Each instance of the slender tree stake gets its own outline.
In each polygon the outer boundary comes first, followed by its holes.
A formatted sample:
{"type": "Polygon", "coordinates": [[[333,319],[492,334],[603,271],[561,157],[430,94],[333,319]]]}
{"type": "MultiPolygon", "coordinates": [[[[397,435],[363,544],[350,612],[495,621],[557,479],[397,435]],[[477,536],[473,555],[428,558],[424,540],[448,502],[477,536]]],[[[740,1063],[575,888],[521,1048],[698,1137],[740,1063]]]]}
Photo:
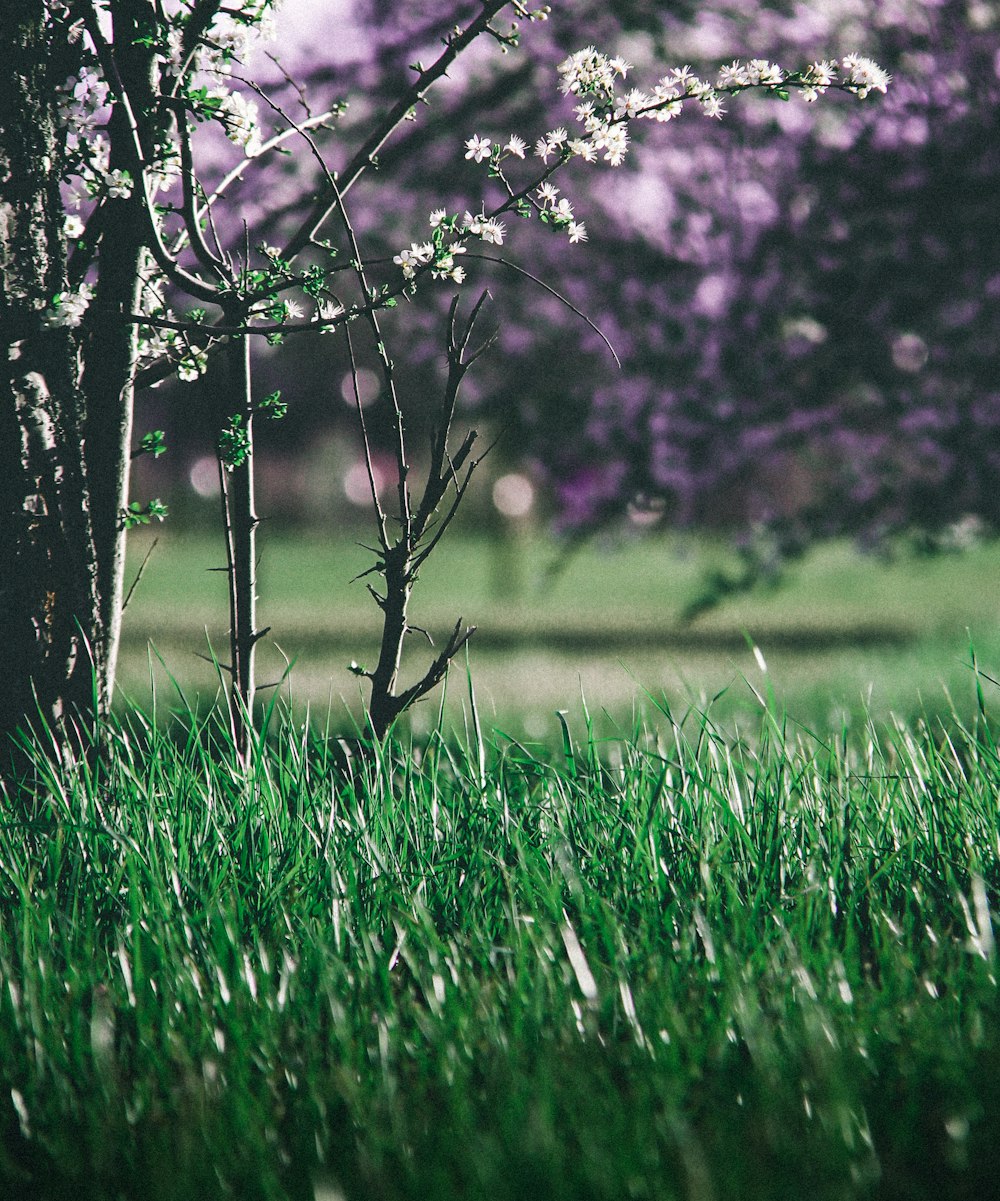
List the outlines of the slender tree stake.
{"type": "Polygon", "coordinates": [[[230,612],[231,683],[229,702],[230,721],[234,744],[241,761],[246,762],[252,739],[252,723],[255,692],[255,647],[262,634],[256,630],[256,529],[259,522],[255,509],[253,466],[253,408],[252,404],[249,337],[236,337],[225,348],[225,376],[223,425],[237,426],[242,432],[242,447],[239,455],[227,455],[220,444],[218,455],[226,543],[230,612]]]}

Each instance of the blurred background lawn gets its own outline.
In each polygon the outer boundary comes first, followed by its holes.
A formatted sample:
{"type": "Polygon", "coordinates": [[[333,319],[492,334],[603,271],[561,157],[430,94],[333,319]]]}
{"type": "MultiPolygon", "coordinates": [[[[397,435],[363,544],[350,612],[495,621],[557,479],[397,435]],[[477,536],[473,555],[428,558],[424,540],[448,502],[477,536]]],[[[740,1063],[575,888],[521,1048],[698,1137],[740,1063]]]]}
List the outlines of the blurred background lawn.
{"type": "MultiPolygon", "coordinates": [[[[760,708],[753,689],[771,696],[797,720],[823,727],[858,721],[865,712],[906,716],[974,710],[976,693],[969,648],[974,645],[982,670],[1000,679],[1000,554],[993,545],[926,558],[902,552],[889,561],[862,556],[846,543],[827,544],[790,569],[782,584],[730,599],[688,625],[679,619],[711,568],[733,564],[722,544],[674,536],[592,542],[561,562],[550,539],[526,534],[505,539],[466,535],[442,543],[417,582],[412,617],[436,639],[459,618],[478,627],[468,655],[483,723],[534,736],[555,732],[554,710],[566,709],[580,721],[582,696],[591,712],[628,725],[634,712],[665,698],[672,708],[713,703],[713,710],[726,719],[760,708]]],[[[260,623],[272,627],[260,646],[259,677],[264,685],[279,680],[292,662],[282,693],[340,727],[360,711],[361,687],[347,669],[352,659],[369,666],[377,649],[378,611],[358,576],[373,557],[353,541],[264,529],[260,570],[260,623]]],[[[159,703],[173,703],[173,678],[191,701],[208,702],[218,687],[208,645],[223,663],[228,653],[225,579],[221,542],[203,533],[162,532],[126,611],[121,684],[127,696],[146,704],[154,685],[159,703]]],[[[453,666],[448,685],[448,720],[460,722],[469,699],[463,663],[453,666]]],[[[429,649],[424,637],[413,634],[403,674],[422,671],[429,649]]],[[[419,705],[411,718],[418,733],[437,718],[438,696],[419,705]]],[[[132,540],[131,579],[155,536],[145,531],[132,540]]]]}

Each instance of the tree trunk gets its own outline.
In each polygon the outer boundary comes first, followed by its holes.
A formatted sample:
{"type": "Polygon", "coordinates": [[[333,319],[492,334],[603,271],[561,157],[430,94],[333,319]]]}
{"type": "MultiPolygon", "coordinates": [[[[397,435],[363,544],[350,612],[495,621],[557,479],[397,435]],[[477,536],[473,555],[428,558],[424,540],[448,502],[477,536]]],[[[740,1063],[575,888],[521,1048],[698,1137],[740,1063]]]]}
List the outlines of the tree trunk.
{"type": "Polygon", "coordinates": [[[383,632],[378,663],[371,676],[371,692],[369,715],[375,737],[381,742],[403,707],[394,693],[400,667],[404,640],[407,630],[407,609],[413,587],[407,578],[411,566],[405,544],[399,543],[385,554],[385,599],[382,606],[383,618],[383,632]]]}
{"type": "MultiPolygon", "coordinates": [[[[131,197],[105,200],[101,213],[100,269],[91,314],[83,387],[87,399],[85,451],[91,491],[91,511],[98,567],[98,587],[105,644],[106,692],[101,704],[109,704],[115,676],[121,625],[126,543],[122,512],[127,508],[138,328],[123,321],[121,315],[138,311],[142,268],[147,261],[148,224],[140,194],[142,184],[135,160],[133,133],[121,104],[114,107],[109,124],[110,167],[130,171],[135,185],[131,197]]],[[[115,63],[121,80],[130,97],[145,153],[151,155],[153,138],[155,55],[144,35],[149,35],[154,15],[148,0],[114,0],[111,6],[115,63]]]]}
{"type": "Polygon", "coordinates": [[[0,576],[0,627],[4,636],[4,682],[0,694],[0,741],[39,715],[48,723],[74,717],[87,721],[94,715],[93,671],[100,683],[106,679],[105,643],[86,469],[83,459],[84,407],[79,365],[79,329],[46,327],[44,312],[56,294],[67,289],[65,243],[58,175],[61,148],[54,87],[73,69],[65,54],[48,43],[43,0],[21,0],[0,10],[0,266],[0,576]]]}

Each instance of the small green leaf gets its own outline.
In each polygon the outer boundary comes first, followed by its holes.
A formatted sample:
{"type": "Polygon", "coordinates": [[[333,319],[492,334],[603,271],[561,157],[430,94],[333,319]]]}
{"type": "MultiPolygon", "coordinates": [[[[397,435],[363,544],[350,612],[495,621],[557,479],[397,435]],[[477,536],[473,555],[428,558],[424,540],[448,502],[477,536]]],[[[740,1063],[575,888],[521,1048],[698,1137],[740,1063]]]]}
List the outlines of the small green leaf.
{"type": "Polygon", "coordinates": [[[168,507],[159,498],[155,498],[144,505],[133,501],[121,514],[121,524],[126,531],[142,525],[148,525],[152,519],[162,521],[168,514],[168,507]]]}
{"type": "Polygon", "coordinates": [[[287,413],[287,403],[282,401],[280,390],[276,390],[257,405],[258,413],[270,420],[281,420],[287,413]]]}
{"type": "Polygon", "coordinates": [[[165,438],[165,434],[163,430],[154,430],[144,435],[141,439],[138,454],[152,454],[155,459],[166,451],[165,438]]]}
{"type": "Polygon", "coordinates": [[[230,471],[245,464],[251,455],[250,435],[242,415],[237,414],[232,417],[228,426],[221,431],[218,440],[218,453],[226,469],[230,471]]]}

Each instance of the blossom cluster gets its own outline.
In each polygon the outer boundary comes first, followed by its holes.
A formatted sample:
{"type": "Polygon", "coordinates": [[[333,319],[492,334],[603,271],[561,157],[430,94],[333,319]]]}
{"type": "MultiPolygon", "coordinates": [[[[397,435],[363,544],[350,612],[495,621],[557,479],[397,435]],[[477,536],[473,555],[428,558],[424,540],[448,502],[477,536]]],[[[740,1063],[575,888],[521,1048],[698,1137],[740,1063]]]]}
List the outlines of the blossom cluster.
{"type": "MultiPolygon", "coordinates": [[[[190,13],[182,12],[162,17],[157,34],[160,68],[166,78],[183,79],[185,97],[197,115],[219,121],[229,138],[251,158],[259,152],[262,142],[256,101],[231,88],[232,67],[246,59],[256,41],[274,38],[273,9],[277,0],[249,0],[236,11],[224,9],[216,13],[211,23],[192,46],[188,37],[190,13]],[[199,86],[199,76],[218,81],[214,87],[199,86]]],[[[80,70],[61,86],[58,97],[61,117],[68,132],[66,147],[66,180],[71,186],[68,202],[78,208],[83,201],[129,197],[136,183],[127,170],[110,168],[108,140],[97,130],[106,125],[110,95],[108,83],[102,76],[95,47],[89,47],[80,70]]],[[[169,189],[180,172],[179,156],[169,137],[147,164],[149,195],[169,189]]],[[[52,21],[68,21],[72,10],[56,0],[49,6],[52,21]]],[[[83,34],[82,22],[71,25],[70,36],[78,40],[83,34]]]]}
{"type": "Polygon", "coordinates": [[[846,74],[845,86],[854,92],[859,98],[864,99],[872,90],[885,94],[892,78],[872,60],[856,54],[850,54],[842,59],[841,65],[846,74]]]}
{"type": "MultiPolygon", "coordinates": [[[[206,348],[195,346],[177,330],[152,326],[141,326],[137,359],[140,366],[165,358],[174,362],[178,379],[184,382],[194,382],[208,370],[208,353],[206,348]]],[[[174,319],[174,314],[166,308],[147,315],[154,321],[161,319],[174,319]]]]}
{"type": "Polygon", "coordinates": [[[466,248],[458,242],[446,244],[440,235],[432,242],[412,243],[409,249],[405,249],[393,258],[393,262],[401,267],[405,280],[413,280],[421,267],[430,266],[433,279],[449,279],[455,283],[462,283],[466,275],[465,268],[460,264],[455,264],[455,256],[466,252],[466,248]]]}
{"type": "Polygon", "coordinates": [[[527,147],[523,139],[516,135],[512,135],[502,147],[498,144],[494,145],[490,139],[478,135],[474,135],[465,141],[466,153],[464,157],[468,160],[473,160],[478,163],[511,156],[524,159],[527,147]]]}
{"type": "Polygon", "coordinates": [[[474,236],[480,237],[486,243],[499,246],[503,244],[506,231],[505,225],[495,217],[486,217],[484,213],[474,215],[467,211],[464,215],[463,226],[466,232],[474,236]]]}
{"type": "Polygon", "coordinates": [[[43,314],[43,323],[48,328],[70,327],[75,328],[80,326],[93,297],[93,291],[90,285],[83,283],[74,291],[59,292],[53,297],[51,305],[46,308],[43,314]]]}
{"type": "Polygon", "coordinates": [[[176,321],[176,316],[166,304],[163,294],[165,279],[155,270],[142,280],[139,305],[140,313],[150,318],[151,324],[139,326],[137,362],[141,366],[165,357],[175,362],[178,379],[190,383],[203,375],[208,367],[207,350],[195,346],[178,330],[160,326],[159,321],[176,321]]]}
{"type": "Polygon", "coordinates": [[[185,22],[177,19],[166,33],[166,62],[169,70],[188,81],[187,97],[194,109],[220,122],[230,140],[243,149],[247,157],[255,157],[261,150],[262,137],[258,123],[258,104],[230,87],[233,66],[243,63],[250,55],[257,42],[275,40],[275,28],[273,12],[278,0],[247,0],[237,11],[224,9],[216,14],[209,29],[194,48],[187,48],[185,22]],[[214,77],[222,81],[208,91],[194,86],[199,75],[214,77]]]}
{"type": "MultiPolygon", "coordinates": [[[[56,99],[66,136],[62,172],[66,213],[63,224],[66,240],[83,248],[88,211],[106,200],[128,199],[139,185],[150,198],[170,188],[181,172],[178,140],[171,132],[173,118],[163,109],[160,135],[151,141],[141,180],[122,166],[111,167],[111,149],[106,133],[113,96],[101,65],[101,52],[72,8],[61,0],[49,0],[49,18],[61,37],[82,45],[81,68],[59,88],[56,99]]],[[[207,25],[195,34],[189,5],[170,12],[158,7],[158,20],[152,30],[162,91],[181,95],[197,119],[211,119],[221,125],[227,136],[251,158],[259,152],[262,143],[256,101],[231,88],[233,69],[249,55],[255,40],[274,38],[273,9],[278,0],[246,0],[242,5],[218,10],[207,25]]],[[[158,324],[177,320],[158,294],[161,280],[146,279],[140,309],[153,323],[139,329],[139,358],[142,363],[165,356],[176,360],[180,379],[194,379],[206,369],[207,357],[180,332],[158,324]]],[[[83,282],[78,288],[35,301],[46,327],[79,327],[93,296],[92,285],[83,282]]],[[[281,320],[294,315],[290,310],[281,320]]]]}
{"type": "Polygon", "coordinates": [[[648,92],[635,88],[619,95],[617,85],[626,78],[632,65],[621,57],[608,57],[590,46],[571,54],[558,65],[561,94],[579,99],[573,111],[583,130],[575,137],[562,125],[538,137],[533,152],[548,168],[529,201],[530,187],[516,194],[503,174],[503,163],[512,158],[525,159],[527,147],[524,139],[514,134],[503,144],[477,132],[465,141],[465,159],[489,164],[490,174],[503,180],[511,197],[493,215],[465,213],[464,222],[446,218],[443,209],[430,214],[437,235],[450,230],[458,239],[446,251],[439,237],[434,243],[414,243],[392,259],[411,282],[423,267],[433,266],[432,275],[462,283],[466,272],[460,267],[442,268],[441,255],[461,252],[461,239],[473,235],[495,245],[502,245],[506,229],[497,217],[510,206],[527,218],[535,211],[541,221],[567,233],[571,244],[588,240],[585,224],[575,220],[571,203],[547,180],[553,169],[574,158],[595,163],[599,158],[616,168],[625,160],[630,144],[628,125],[632,120],[647,119],[662,123],[679,116],[687,100],[696,103],[707,117],[721,118],[725,112],[723,97],[751,89],[764,90],[787,100],[793,87],[810,102],[834,86],[864,100],[872,91],[885,92],[891,77],[872,60],[853,53],[838,61],[817,61],[795,73],[765,59],[738,60],[720,69],[714,83],[698,77],[689,65],[671,69],[648,92]]]}
{"type": "Polygon", "coordinates": [[[855,53],[844,56],[839,63],[834,60],[814,61],[804,71],[788,74],[775,64],[762,60],[750,60],[745,65],[737,61],[721,70],[716,85],[718,89],[734,93],[750,87],[781,88],[791,85],[797,88],[808,103],[814,101],[832,86],[839,86],[864,100],[872,91],[885,93],[892,78],[873,60],[855,53]]]}
{"type": "Polygon", "coordinates": [[[247,157],[254,157],[261,152],[262,137],[258,122],[258,106],[256,100],[248,99],[239,92],[231,91],[224,85],[209,90],[207,99],[211,106],[213,113],[223,126],[228,138],[243,149],[247,157]]]}
{"type": "Polygon", "coordinates": [[[572,205],[568,198],[560,197],[558,189],[546,180],[537,190],[536,196],[540,206],[539,216],[542,221],[567,231],[570,243],[587,241],[587,232],[584,223],[575,221],[572,205]]]}
{"type": "Polygon", "coordinates": [[[273,12],[278,0],[246,0],[237,11],[231,9],[218,12],[204,37],[193,47],[186,44],[186,17],[175,17],[166,30],[164,60],[169,70],[178,78],[201,72],[216,75],[230,75],[234,65],[246,62],[258,42],[275,40],[276,32],[273,12]]]}
{"type": "Polygon", "coordinates": [[[80,103],[80,121],[71,125],[67,137],[66,151],[71,178],[79,181],[67,198],[73,206],[78,208],[83,201],[105,198],[126,198],[132,194],[134,182],[130,173],[122,168],[110,168],[110,145],[102,133],[93,133],[94,124],[90,117],[106,99],[106,88],[99,84],[95,77],[84,70],[79,75],[68,80],[61,94],[61,104],[67,96],[74,98],[73,103],[80,103]],[[96,97],[91,103],[76,99],[84,85],[88,90],[88,95],[96,97]]]}
{"type": "Polygon", "coordinates": [[[561,76],[560,91],[565,95],[595,95],[609,100],[614,94],[618,78],[624,78],[631,66],[621,57],[609,58],[591,46],[574,53],[561,63],[558,69],[561,76]]]}

